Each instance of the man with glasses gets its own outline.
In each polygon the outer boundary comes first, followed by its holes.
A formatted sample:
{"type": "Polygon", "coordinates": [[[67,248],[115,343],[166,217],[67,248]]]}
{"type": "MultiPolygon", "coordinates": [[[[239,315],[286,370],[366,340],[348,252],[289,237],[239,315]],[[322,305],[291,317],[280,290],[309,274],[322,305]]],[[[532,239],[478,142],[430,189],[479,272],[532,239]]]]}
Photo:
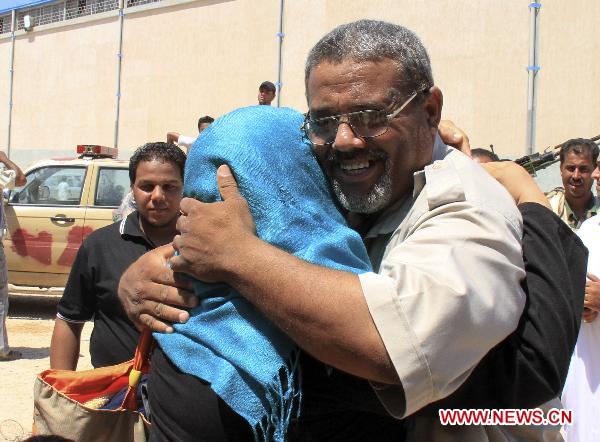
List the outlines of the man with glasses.
{"type": "MultiPolygon", "coordinates": [[[[427,52],[416,35],[403,27],[383,22],[363,20],[338,27],[321,39],[308,55],[305,78],[309,111],[302,128],[351,223],[364,237],[375,272],[357,276],[308,264],[256,238],[253,220],[227,166],[221,166],[217,175],[224,202],[206,204],[184,198],[174,246],[179,256],[166,249],[141,259],[124,274],[120,284],[120,298],[133,321],[160,331],[172,332],[169,322],[186,322],[188,313],[165,304],[193,307],[197,301],[161,284],[190,288],[169,271],[159,269],[168,262],[173,271],[186,273],[204,282],[226,282],[236,289],[316,360],[304,381],[334,389],[350,404],[339,408],[337,417],[351,416],[350,408],[373,407],[374,412],[404,418],[456,391],[470,376],[482,373],[476,368],[482,360],[487,374],[513,376],[511,361],[501,354],[502,367],[484,356],[517,328],[526,300],[521,284],[525,276],[521,244],[524,226],[519,211],[505,190],[466,156],[445,146],[437,135],[442,107],[442,93],[434,84],[427,52]],[[363,389],[359,378],[369,380],[373,388],[363,389]],[[384,408],[369,401],[374,391],[384,408]],[[356,382],[359,393],[351,395],[356,382]]],[[[536,386],[522,402],[515,402],[513,385],[489,386],[489,376],[476,376],[475,392],[484,392],[466,399],[476,404],[494,389],[496,404],[510,396],[506,404],[540,403],[557,395],[557,386],[541,393],[536,386]]],[[[525,171],[506,182],[517,190],[517,202],[546,203],[543,194],[531,184],[525,171]]],[[[306,393],[300,423],[310,427],[311,405],[319,404],[319,389],[305,389],[306,393]]],[[[484,427],[452,428],[482,441],[484,427]]],[[[353,429],[375,435],[378,423],[366,430],[363,421],[353,429]]],[[[421,440],[429,440],[435,425],[420,432],[421,440]]],[[[300,438],[316,435],[300,431],[300,438]]]]}

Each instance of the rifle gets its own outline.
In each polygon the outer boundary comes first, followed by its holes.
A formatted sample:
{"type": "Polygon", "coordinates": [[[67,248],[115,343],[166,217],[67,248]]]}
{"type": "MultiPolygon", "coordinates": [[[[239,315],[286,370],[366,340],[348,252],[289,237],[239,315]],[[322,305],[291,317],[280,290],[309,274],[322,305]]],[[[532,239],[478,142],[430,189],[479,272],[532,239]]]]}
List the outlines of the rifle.
{"type": "MultiPolygon", "coordinates": [[[[513,161],[525,168],[530,174],[535,176],[537,170],[542,170],[559,161],[560,150],[565,142],[564,142],[553,147],[546,148],[543,152],[534,153],[530,155],[525,155],[513,161]]],[[[597,143],[600,139],[600,135],[590,138],[590,140],[597,143]]]]}

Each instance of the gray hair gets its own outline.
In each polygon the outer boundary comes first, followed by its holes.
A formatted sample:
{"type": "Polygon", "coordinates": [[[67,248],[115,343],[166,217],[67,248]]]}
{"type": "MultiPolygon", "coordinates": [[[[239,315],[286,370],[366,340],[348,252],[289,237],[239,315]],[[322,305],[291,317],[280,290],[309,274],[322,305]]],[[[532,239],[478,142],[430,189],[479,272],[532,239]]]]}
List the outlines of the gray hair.
{"type": "Polygon", "coordinates": [[[323,61],[338,63],[348,60],[359,62],[370,61],[374,62],[389,58],[397,65],[399,86],[407,92],[420,91],[433,87],[433,78],[429,56],[420,39],[413,32],[402,26],[386,22],[373,20],[360,20],[354,22],[338,26],[326,35],[313,47],[309,53],[305,68],[305,85],[307,90],[309,76],[312,70],[323,61]]]}

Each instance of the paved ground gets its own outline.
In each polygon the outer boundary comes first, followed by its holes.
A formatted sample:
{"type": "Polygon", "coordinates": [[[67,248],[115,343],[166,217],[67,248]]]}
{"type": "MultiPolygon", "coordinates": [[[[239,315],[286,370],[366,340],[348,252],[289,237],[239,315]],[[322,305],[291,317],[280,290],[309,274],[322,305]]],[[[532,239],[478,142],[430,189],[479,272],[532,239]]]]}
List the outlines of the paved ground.
{"type": "MultiPolygon", "coordinates": [[[[9,362],[0,362],[0,442],[11,441],[19,441],[29,436],[32,422],[33,404],[33,384],[37,373],[49,368],[49,350],[54,321],[57,298],[34,296],[11,297],[10,304],[9,318],[7,322],[9,342],[12,349],[23,352],[23,359],[9,362]]],[[[87,323],[82,334],[81,357],[77,368],[82,369],[91,368],[88,345],[91,328],[91,323],[87,323]]]]}

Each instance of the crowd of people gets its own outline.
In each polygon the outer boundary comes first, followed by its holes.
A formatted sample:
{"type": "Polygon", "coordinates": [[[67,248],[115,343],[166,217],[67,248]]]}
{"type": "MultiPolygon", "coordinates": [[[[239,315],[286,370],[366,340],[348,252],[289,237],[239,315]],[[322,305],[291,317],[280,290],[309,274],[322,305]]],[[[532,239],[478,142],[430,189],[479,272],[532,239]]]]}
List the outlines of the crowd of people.
{"type": "Polygon", "coordinates": [[[308,113],[270,107],[277,90],[271,81],[260,84],[257,106],[235,110],[219,118],[203,117],[198,122],[198,138],[168,132],[167,143],[149,143],[137,149],[130,161],[131,200],[136,208],[119,222],[93,232],[79,250],[59,306],[51,347],[51,368],[76,370],[83,322],[94,319],[90,348],[93,366],[100,367],[131,359],[141,330],[150,327],[158,344],[152,354],[146,401],[151,441],[240,440],[385,440],[428,441],[560,440],[560,426],[441,425],[438,409],[559,407],[559,397],[574,414],[574,423],[562,430],[568,441],[600,440],[594,421],[600,407],[598,358],[600,295],[596,211],[599,204],[590,187],[599,178],[598,145],[580,138],[563,144],[560,157],[563,188],[545,196],[524,169],[483,149],[470,151],[467,135],[450,122],[441,122],[443,94],[434,83],[428,53],[415,33],[401,26],[379,21],[361,20],[334,28],[311,49],[304,70],[308,113]],[[578,228],[591,258],[575,232],[578,228]],[[187,147],[187,157],[174,143],[187,147]]]}

